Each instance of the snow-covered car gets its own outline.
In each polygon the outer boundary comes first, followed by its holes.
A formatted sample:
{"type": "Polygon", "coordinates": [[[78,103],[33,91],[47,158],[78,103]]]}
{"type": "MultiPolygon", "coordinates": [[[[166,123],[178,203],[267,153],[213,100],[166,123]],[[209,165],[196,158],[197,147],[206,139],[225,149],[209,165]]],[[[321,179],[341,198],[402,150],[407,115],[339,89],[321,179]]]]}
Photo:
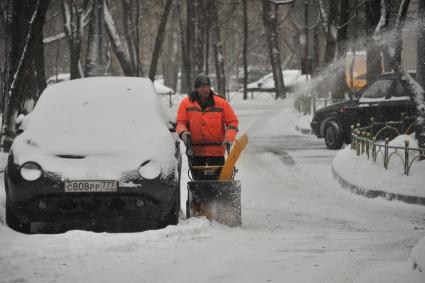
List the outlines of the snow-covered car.
{"type": "Polygon", "coordinates": [[[74,80],[52,85],[44,91],[32,112],[25,117],[21,116],[17,119],[18,135],[12,144],[5,173],[6,201],[6,222],[13,229],[26,233],[35,232],[48,233],[79,229],[97,231],[138,231],[160,228],[170,224],[177,224],[180,207],[180,185],[181,157],[178,138],[159,102],[158,98],[149,79],[115,77],[100,77],[74,80]]]}

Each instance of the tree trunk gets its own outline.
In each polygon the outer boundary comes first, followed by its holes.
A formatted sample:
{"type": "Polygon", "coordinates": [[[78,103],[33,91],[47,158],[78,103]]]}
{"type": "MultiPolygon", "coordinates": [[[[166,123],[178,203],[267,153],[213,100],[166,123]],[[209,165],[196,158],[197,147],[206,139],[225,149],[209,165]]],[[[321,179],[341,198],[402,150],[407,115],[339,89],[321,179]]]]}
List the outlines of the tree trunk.
{"type": "Polygon", "coordinates": [[[225,70],[224,61],[224,56],[221,38],[220,33],[220,29],[218,21],[218,12],[216,4],[216,0],[209,0],[210,2],[211,23],[212,37],[212,41],[214,53],[215,68],[216,72],[216,77],[218,93],[221,97],[226,98],[225,70]]]}
{"type": "Polygon", "coordinates": [[[181,41],[181,51],[182,49],[181,57],[182,61],[183,69],[181,73],[181,92],[190,94],[192,87],[191,87],[190,64],[190,58],[189,54],[187,50],[188,46],[187,47],[188,44],[186,40],[187,33],[185,28],[183,15],[181,10],[180,1],[177,1],[176,6],[179,22],[180,31],[181,35],[180,37],[181,41]]]}
{"type": "Polygon", "coordinates": [[[380,18],[378,24],[375,29],[374,34],[374,39],[379,41],[387,29],[388,28],[390,13],[390,1],[388,0],[380,0],[380,18]]]}
{"type": "Polygon", "coordinates": [[[135,30],[136,38],[135,36],[136,46],[136,60],[137,64],[136,68],[136,72],[139,76],[143,76],[143,67],[141,63],[140,56],[140,37],[139,39],[140,32],[139,28],[140,24],[139,22],[140,18],[140,1],[136,1],[136,17],[135,21],[136,27],[134,28],[135,30]]]}
{"type": "Polygon", "coordinates": [[[337,26],[338,4],[338,0],[329,0],[328,12],[327,17],[327,21],[326,45],[324,63],[327,65],[331,64],[335,59],[336,51],[336,44],[337,26]]]}
{"type": "MultiPolygon", "coordinates": [[[[45,87],[45,83],[41,82],[44,76],[44,62],[42,58],[35,58],[35,56],[43,56],[43,45],[39,43],[42,36],[36,34],[42,32],[46,12],[50,1],[33,0],[31,1],[12,1],[10,9],[11,11],[7,27],[7,51],[8,55],[6,59],[6,73],[3,97],[4,97],[2,126],[1,130],[0,145],[2,152],[8,152],[15,136],[14,121],[17,113],[27,113],[26,107],[29,101],[34,102],[45,87]]],[[[32,102],[28,111],[32,107],[32,102]]]]}
{"type": "MultiPolygon", "coordinates": [[[[206,25],[205,40],[205,60],[204,58],[205,64],[205,73],[208,74],[209,74],[210,49],[210,40],[211,20],[211,16],[209,12],[206,17],[206,25]]],[[[206,6],[206,10],[209,10],[209,2],[208,0],[204,0],[206,1],[205,8],[206,6]]]]}
{"type": "Polygon", "coordinates": [[[198,0],[194,3],[196,3],[196,29],[194,43],[194,54],[193,56],[195,60],[194,65],[194,74],[205,73],[205,60],[206,42],[208,30],[208,13],[204,12],[208,10],[208,3],[204,0],[198,0]]]}
{"type": "Polygon", "coordinates": [[[314,39],[313,42],[314,46],[313,61],[313,75],[315,75],[319,73],[321,68],[320,61],[320,39],[322,35],[321,29],[319,27],[315,27],[313,31],[314,35],[314,39]]]}
{"type": "Polygon", "coordinates": [[[365,33],[367,37],[367,52],[366,56],[367,74],[367,83],[370,84],[376,80],[382,70],[381,63],[381,53],[379,48],[376,44],[372,37],[374,30],[379,23],[380,15],[380,0],[371,0],[365,3],[364,8],[366,17],[365,26],[365,33]]]}
{"type": "Polygon", "coordinates": [[[136,41],[137,37],[134,19],[133,18],[133,12],[132,14],[133,9],[132,0],[122,0],[123,12],[123,20],[125,37],[128,49],[128,51],[131,67],[133,71],[133,76],[142,76],[142,69],[138,67],[140,63],[138,60],[138,49],[136,46],[136,41]]]}
{"type": "Polygon", "coordinates": [[[85,77],[101,76],[105,75],[107,67],[106,44],[105,22],[104,11],[106,6],[105,4],[105,0],[94,0],[92,6],[90,18],[88,41],[88,47],[86,56],[85,69],[85,77]]]}
{"type": "Polygon", "coordinates": [[[127,51],[122,40],[118,33],[116,29],[115,24],[109,11],[109,9],[106,4],[104,7],[105,24],[107,32],[111,42],[112,48],[118,60],[123,71],[125,76],[133,76],[133,77],[137,76],[137,65],[133,64],[130,55],[127,51]]]}
{"type": "Polygon", "coordinates": [[[167,0],[166,2],[162,13],[160,22],[155,42],[150,69],[149,73],[149,77],[153,82],[155,79],[156,71],[159,58],[162,47],[162,44],[165,32],[167,21],[171,8],[173,0],[167,0]]]}
{"type": "Polygon", "coordinates": [[[64,0],[61,2],[62,6],[62,16],[64,24],[64,29],[68,45],[70,56],[70,79],[76,79],[81,77],[80,68],[79,70],[80,61],[81,45],[81,41],[83,20],[82,18],[81,7],[77,7],[75,2],[70,0],[64,0]]]}
{"type": "Polygon", "coordinates": [[[194,0],[188,0],[186,3],[186,39],[185,58],[187,66],[186,67],[186,79],[188,87],[189,93],[192,88],[192,82],[194,78],[193,69],[194,64],[192,58],[193,60],[193,53],[194,37],[196,21],[195,12],[196,14],[196,8],[194,0]]]}
{"type": "Polygon", "coordinates": [[[397,17],[395,31],[396,29],[396,37],[395,35],[396,40],[394,50],[395,48],[394,54],[391,59],[391,64],[393,69],[397,72],[397,71],[402,69],[401,53],[402,51],[402,30],[404,26],[410,1],[411,0],[403,0],[401,3],[398,15],[397,17]]]}
{"type": "Polygon", "coordinates": [[[178,20],[177,16],[176,9],[173,9],[170,20],[164,40],[165,40],[164,45],[168,48],[163,48],[160,58],[161,58],[162,69],[164,78],[164,84],[169,87],[176,91],[177,91],[178,74],[180,65],[180,52],[179,43],[178,24],[178,20]]]}
{"type": "MultiPolygon", "coordinates": [[[[425,1],[421,0],[418,3],[417,43],[417,70],[416,79],[419,84],[422,88],[422,90],[425,89],[425,1]]],[[[418,119],[418,128],[417,132],[418,142],[418,146],[421,148],[425,148],[425,101],[424,92],[421,93],[423,94],[417,93],[417,97],[416,99],[417,103],[419,112],[418,119]]],[[[424,157],[420,158],[423,159],[424,157]]]]}
{"type": "Polygon", "coordinates": [[[340,60],[341,64],[336,65],[340,66],[337,70],[337,76],[332,93],[332,99],[344,99],[345,94],[348,90],[346,75],[346,66],[345,62],[347,49],[347,31],[349,16],[348,12],[349,8],[348,1],[344,0],[338,0],[338,15],[339,13],[338,21],[337,42],[337,60],[340,60]]]}
{"type": "MultiPolygon", "coordinates": [[[[10,16],[11,9],[9,9],[11,4],[11,0],[7,0],[5,1],[0,1],[0,7],[1,11],[0,16],[0,49],[6,51],[8,46],[7,42],[8,40],[7,31],[8,19],[10,16]]],[[[0,64],[0,108],[2,111],[4,104],[4,88],[7,84],[5,80],[6,80],[6,68],[5,64],[0,64]]],[[[8,55],[4,54],[3,60],[5,60],[5,62],[8,55]]]]}
{"type": "Polygon", "coordinates": [[[338,27],[337,38],[337,57],[345,56],[346,55],[347,43],[347,32],[349,17],[349,1],[344,0],[340,0],[338,1],[339,11],[338,27]]]}
{"type": "Polygon", "coordinates": [[[417,55],[416,80],[425,90],[425,1],[418,1],[418,12],[417,35],[417,55]]]}
{"type": "Polygon", "coordinates": [[[286,94],[285,90],[280,57],[280,53],[277,36],[277,22],[276,15],[272,9],[271,3],[267,0],[262,0],[263,18],[264,25],[266,33],[266,38],[268,42],[269,55],[275,84],[275,98],[286,98],[286,94]]]}
{"type": "Polygon", "coordinates": [[[248,52],[248,11],[248,5],[247,0],[243,0],[242,2],[243,14],[243,67],[244,71],[243,84],[243,100],[247,100],[248,96],[248,92],[247,88],[248,82],[248,60],[247,56],[248,52]]]}
{"type": "MultiPolygon", "coordinates": [[[[43,3],[40,10],[39,14],[35,22],[34,30],[33,49],[32,55],[34,62],[35,77],[38,91],[34,97],[33,96],[34,101],[38,100],[38,99],[42,92],[47,86],[46,82],[45,67],[44,55],[43,34],[43,27],[49,3],[43,3]]],[[[28,112],[32,111],[33,107],[25,109],[28,112]]]]}
{"type": "Polygon", "coordinates": [[[388,48],[384,47],[385,43],[383,38],[385,33],[389,27],[390,9],[390,1],[388,0],[381,0],[380,3],[380,19],[377,26],[376,26],[373,37],[375,41],[381,47],[381,51],[383,55],[384,60],[383,61],[384,71],[388,71],[391,67],[389,62],[391,57],[388,53],[388,48]]]}
{"type": "MultiPolygon", "coordinates": [[[[415,100],[417,107],[417,120],[416,137],[418,140],[418,146],[421,148],[425,148],[425,93],[424,88],[407,73],[402,66],[401,62],[402,40],[402,30],[405,23],[410,0],[403,0],[401,3],[397,18],[395,30],[395,36],[394,51],[390,61],[392,69],[402,77],[401,82],[406,89],[415,96],[415,100]]],[[[418,16],[424,13],[424,9],[423,4],[418,4],[418,16]]],[[[418,35],[418,50],[424,47],[419,45],[422,39],[418,35]]],[[[425,159],[425,154],[423,151],[420,159],[425,159]]],[[[424,59],[418,57],[417,62],[424,59]]],[[[421,30],[423,26],[418,29],[421,30]]]]}
{"type": "MultiPolygon", "coordinates": [[[[416,137],[418,140],[418,144],[420,148],[425,148],[425,92],[423,87],[411,77],[409,73],[404,70],[401,63],[402,39],[402,30],[405,23],[410,0],[403,0],[400,5],[395,27],[394,30],[394,42],[389,43],[385,42],[382,44],[383,48],[387,53],[389,55],[391,68],[401,77],[401,82],[403,86],[408,92],[413,94],[417,107],[417,118],[416,137]],[[388,48],[394,48],[394,52],[389,52],[388,48]]],[[[384,15],[381,14],[381,20],[376,29],[374,38],[379,41],[382,37],[382,30],[380,25],[383,17],[389,16],[389,9],[385,9],[389,4],[389,0],[381,0],[381,10],[384,15]]],[[[425,11],[422,3],[418,7],[418,16],[425,11]]],[[[418,37],[418,45],[422,39],[418,37]]],[[[423,160],[425,157],[422,152],[422,158],[423,160]]],[[[424,47],[422,45],[419,49],[424,47]]]]}

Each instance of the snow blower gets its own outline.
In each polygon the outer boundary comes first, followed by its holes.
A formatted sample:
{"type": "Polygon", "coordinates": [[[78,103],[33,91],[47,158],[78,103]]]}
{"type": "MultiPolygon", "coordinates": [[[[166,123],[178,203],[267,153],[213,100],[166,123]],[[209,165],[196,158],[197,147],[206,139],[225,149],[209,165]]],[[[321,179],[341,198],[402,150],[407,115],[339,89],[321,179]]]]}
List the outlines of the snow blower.
{"type": "MultiPolygon", "coordinates": [[[[248,142],[248,137],[244,135],[235,142],[231,150],[227,148],[227,157],[223,166],[192,166],[190,157],[188,155],[189,165],[189,171],[192,177],[187,185],[188,191],[188,199],[186,205],[186,212],[187,218],[203,216],[210,220],[214,220],[220,223],[230,226],[241,226],[241,182],[234,179],[237,172],[235,165],[242,151],[246,146],[248,142]]],[[[191,145],[189,144],[186,153],[191,150],[191,145]]]]}

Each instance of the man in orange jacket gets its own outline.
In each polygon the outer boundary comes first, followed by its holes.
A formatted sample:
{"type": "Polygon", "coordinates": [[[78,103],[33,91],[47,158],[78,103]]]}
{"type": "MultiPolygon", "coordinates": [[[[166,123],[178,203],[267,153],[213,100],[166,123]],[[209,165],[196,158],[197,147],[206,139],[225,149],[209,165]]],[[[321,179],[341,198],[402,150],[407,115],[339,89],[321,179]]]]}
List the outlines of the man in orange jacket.
{"type": "MultiPolygon", "coordinates": [[[[226,148],[230,148],[236,136],[238,129],[238,120],[230,104],[224,99],[216,95],[211,89],[211,82],[209,77],[203,74],[199,74],[195,80],[195,91],[191,93],[188,97],[184,98],[180,104],[177,115],[177,122],[176,131],[188,149],[189,141],[192,151],[187,152],[192,166],[219,165],[223,165],[225,160],[224,156],[226,148]]],[[[195,173],[195,180],[201,177],[195,173]]]]}

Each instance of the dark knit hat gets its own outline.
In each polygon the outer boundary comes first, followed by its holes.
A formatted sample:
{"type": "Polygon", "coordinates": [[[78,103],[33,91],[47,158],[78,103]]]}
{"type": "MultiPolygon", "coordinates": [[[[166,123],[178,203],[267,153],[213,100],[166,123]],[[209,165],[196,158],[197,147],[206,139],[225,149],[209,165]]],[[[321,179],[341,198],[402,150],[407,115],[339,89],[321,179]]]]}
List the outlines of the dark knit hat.
{"type": "Polygon", "coordinates": [[[194,84],[195,89],[196,89],[203,86],[211,86],[211,81],[209,77],[206,74],[202,73],[200,74],[198,74],[195,79],[194,84]]]}

